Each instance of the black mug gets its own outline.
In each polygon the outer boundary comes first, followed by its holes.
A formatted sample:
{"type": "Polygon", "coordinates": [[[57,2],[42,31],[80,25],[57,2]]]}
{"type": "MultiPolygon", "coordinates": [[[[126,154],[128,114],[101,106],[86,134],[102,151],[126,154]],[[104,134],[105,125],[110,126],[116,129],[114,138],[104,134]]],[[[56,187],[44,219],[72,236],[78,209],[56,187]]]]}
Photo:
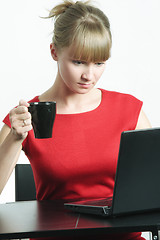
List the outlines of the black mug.
{"type": "Polygon", "coordinates": [[[30,114],[31,112],[32,120],[32,124],[35,138],[43,139],[44,138],[52,138],[52,134],[53,124],[55,119],[56,113],[56,102],[31,102],[29,108],[28,107],[30,114]]]}

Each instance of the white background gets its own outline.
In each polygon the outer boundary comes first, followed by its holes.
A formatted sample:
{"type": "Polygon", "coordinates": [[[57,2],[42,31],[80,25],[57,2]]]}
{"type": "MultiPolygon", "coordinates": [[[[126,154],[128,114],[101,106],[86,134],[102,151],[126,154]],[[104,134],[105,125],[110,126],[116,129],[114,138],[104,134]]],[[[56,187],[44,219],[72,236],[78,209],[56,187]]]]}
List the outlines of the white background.
{"type": "MultiPolygon", "coordinates": [[[[159,25],[160,21],[160,0],[98,0],[93,3],[103,10],[110,19],[113,41],[112,54],[111,58],[108,62],[105,72],[97,86],[106,89],[119,91],[132,94],[144,102],[143,108],[154,128],[160,126],[160,113],[159,109],[160,105],[159,85],[160,73],[159,65],[160,51],[160,29],[159,25]]],[[[6,0],[0,2],[0,111],[0,127],[2,127],[2,120],[12,107],[17,105],[21,98],[28,100],[42,93],[53,84],[56,73],[56,64],[51,57],[49,47],[52,37],[53,22],[49,19],[43,19],[39,17],[48,16],[48,11],[60,1],[46,0],[6,0]]],[[[5,202],[14,201],[14,173],[0,196],[0,202],[5,202]]],[[[26,158],[22,152],[19,162],[27,162],[26,158]]]]}
{"type": "MultiPolygon", "coordinates": [[[[104,74],[97,86],[107,89],[119,91],[132,94],[144,102],[143,108],[149,119],[153,127],[158,127],[160,124],[160,113],[159,109],[160,105],[159,85],[160,73],[159,65],[160,51],[160,29],[159,25],[160,21],[160,0],[97,0],[94,4],[104,11],[110,20],[113,39],[112,56],[108,63],[104,74]]],[[[21,98],[28,100],[40,94],[53,84],[56,73],[56,64],[50,56],[49,46],[52,37],[53,21],[43,19],[39,16],[47,16],[50,9],[60,1],[54,0],[6,0],[0,2],[0,111],[0,127],[2,127],[2,120],[12,107],[17,105],[21,98]]],[[[10,179],[0,197],[0,202],[5,202],[14,201],[14,173],[10,179]]],[[[19,162],[27,162],[26,158],[22,152],[19,162]]]]}

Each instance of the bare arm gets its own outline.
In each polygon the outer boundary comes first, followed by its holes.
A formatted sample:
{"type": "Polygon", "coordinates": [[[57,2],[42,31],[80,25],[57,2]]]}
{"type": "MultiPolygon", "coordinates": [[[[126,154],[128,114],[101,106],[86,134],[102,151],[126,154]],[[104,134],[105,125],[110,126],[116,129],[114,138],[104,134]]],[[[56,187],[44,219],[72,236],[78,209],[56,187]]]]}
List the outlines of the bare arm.
{"type": "Polygon", "coordinates": [[[0,141],[2,142],[0,146],[0,193],[1,193],[11,174],[15,166],[19,156],[22,147],[21,146],[22,143],[19,141],[14,141],[13,137],[12,136],[10,128],[6,125],[4,125],[1,131],[0,136],[0,141]]]}
{"type": "Polygon", "coordinates": [[[29,114],[27,109],[28,103],[24,102],[26,101],[21,101],[19,106],[10,111],[11,130],[5,123],[0,133],[0,193],[1,193],[11,174],[18,160],[22,147],[22,143],[26,137],[28,133],[28,131],[32,129],[30,112],[29,114]],[[24,119],[26,122],[25,126],[24,124],[24,119]]]}
{"type": "Polygon", "coordinates": [[[138,120],[137,124],[136,129],[140,129],[151,128],[151,125],[147,117],[143,111],[144,110],[141,110],[138,120]]]}

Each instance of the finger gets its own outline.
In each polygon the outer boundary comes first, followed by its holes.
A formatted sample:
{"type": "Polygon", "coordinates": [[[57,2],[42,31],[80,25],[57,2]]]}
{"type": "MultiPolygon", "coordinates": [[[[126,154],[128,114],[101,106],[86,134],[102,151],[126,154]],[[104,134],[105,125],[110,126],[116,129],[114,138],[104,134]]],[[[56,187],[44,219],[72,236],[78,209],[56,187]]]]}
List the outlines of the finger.
{"type": "Polygon", "coordinates": [[[18,118],[17,124],[22,127],[23,127],[27,126],[32,125],[31,122],[31,114],[29,113],[25,114],[23,114],[19,115],[19,120],[18,118]]]}
{"type": "Polygon", "coordinates": [[[24,125],[22,128],[24,133],[25,133],[31,130],[32,129],[32,125],[30,124],[28,125],[24,125]]]}
{"type": "Polygon", "coordinates": [[[25,127],[23,126],[27,126],[31,125],[31,119],[30,118],[22,120],[22,126],[25,127]]]}
{"type": "Polygon", "coordinates": [[[21,113],[18,114],[18,109],[16,113],[14,110],[14,114],[10,114],[10,118],[11,126],[14,128],[23,127],[25,125],[23,121],[26,120],[27,125],[31,123],[31,114],[29,112],[21,113]]]}
{"type": "Polygon", "coordinates": [[[19,101],[19,106],[24,106],[28,108],[29,107],[29,103],[22,99],[19,101]]]}
{"type": "Polygon", "coordinates": [[[20,120],[26,120],[30,119],[31,122],[31,114],[28,112],[20,114],[18,116],[19,121],[20,120]]]}
{"type": "Polygon", "coordinates": [[[17,120],[26,119],[24,118],[29,118],[29,114],[26,109],[23,109],[27,107],[18,107],[13,109],[12,109],[9,114],[9,116],[11,123],[16,122],[17,120]]]}
{"type": "Polygon", "coordinates": [[[12,131],[14,134],[15,135],[19,138],[25,139],[27,137],[28,133],[32,128],[32,125],[27,125],[27,126],[15,128],[13,126],[12,131]]]}
{"type": "Polygon", "coordinates": [[[28,108],[25,106],[19,106],[15,108],[15,112],[16,114],[20,114],[27,113],[28,112],[28,108]]]}

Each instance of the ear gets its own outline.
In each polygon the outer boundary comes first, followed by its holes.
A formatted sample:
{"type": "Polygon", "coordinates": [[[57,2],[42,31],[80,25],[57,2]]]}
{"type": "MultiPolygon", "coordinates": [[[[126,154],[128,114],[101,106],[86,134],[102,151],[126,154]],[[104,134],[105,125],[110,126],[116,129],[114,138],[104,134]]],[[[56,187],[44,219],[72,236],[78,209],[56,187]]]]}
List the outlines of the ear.
{"type": "Polygon", "coordinates": [[[50,45],[50,49],[52,58],[56,61],[58,60],[57,53],[57,51],[55,47],[54,43],[51,43],[50,45]]]}

